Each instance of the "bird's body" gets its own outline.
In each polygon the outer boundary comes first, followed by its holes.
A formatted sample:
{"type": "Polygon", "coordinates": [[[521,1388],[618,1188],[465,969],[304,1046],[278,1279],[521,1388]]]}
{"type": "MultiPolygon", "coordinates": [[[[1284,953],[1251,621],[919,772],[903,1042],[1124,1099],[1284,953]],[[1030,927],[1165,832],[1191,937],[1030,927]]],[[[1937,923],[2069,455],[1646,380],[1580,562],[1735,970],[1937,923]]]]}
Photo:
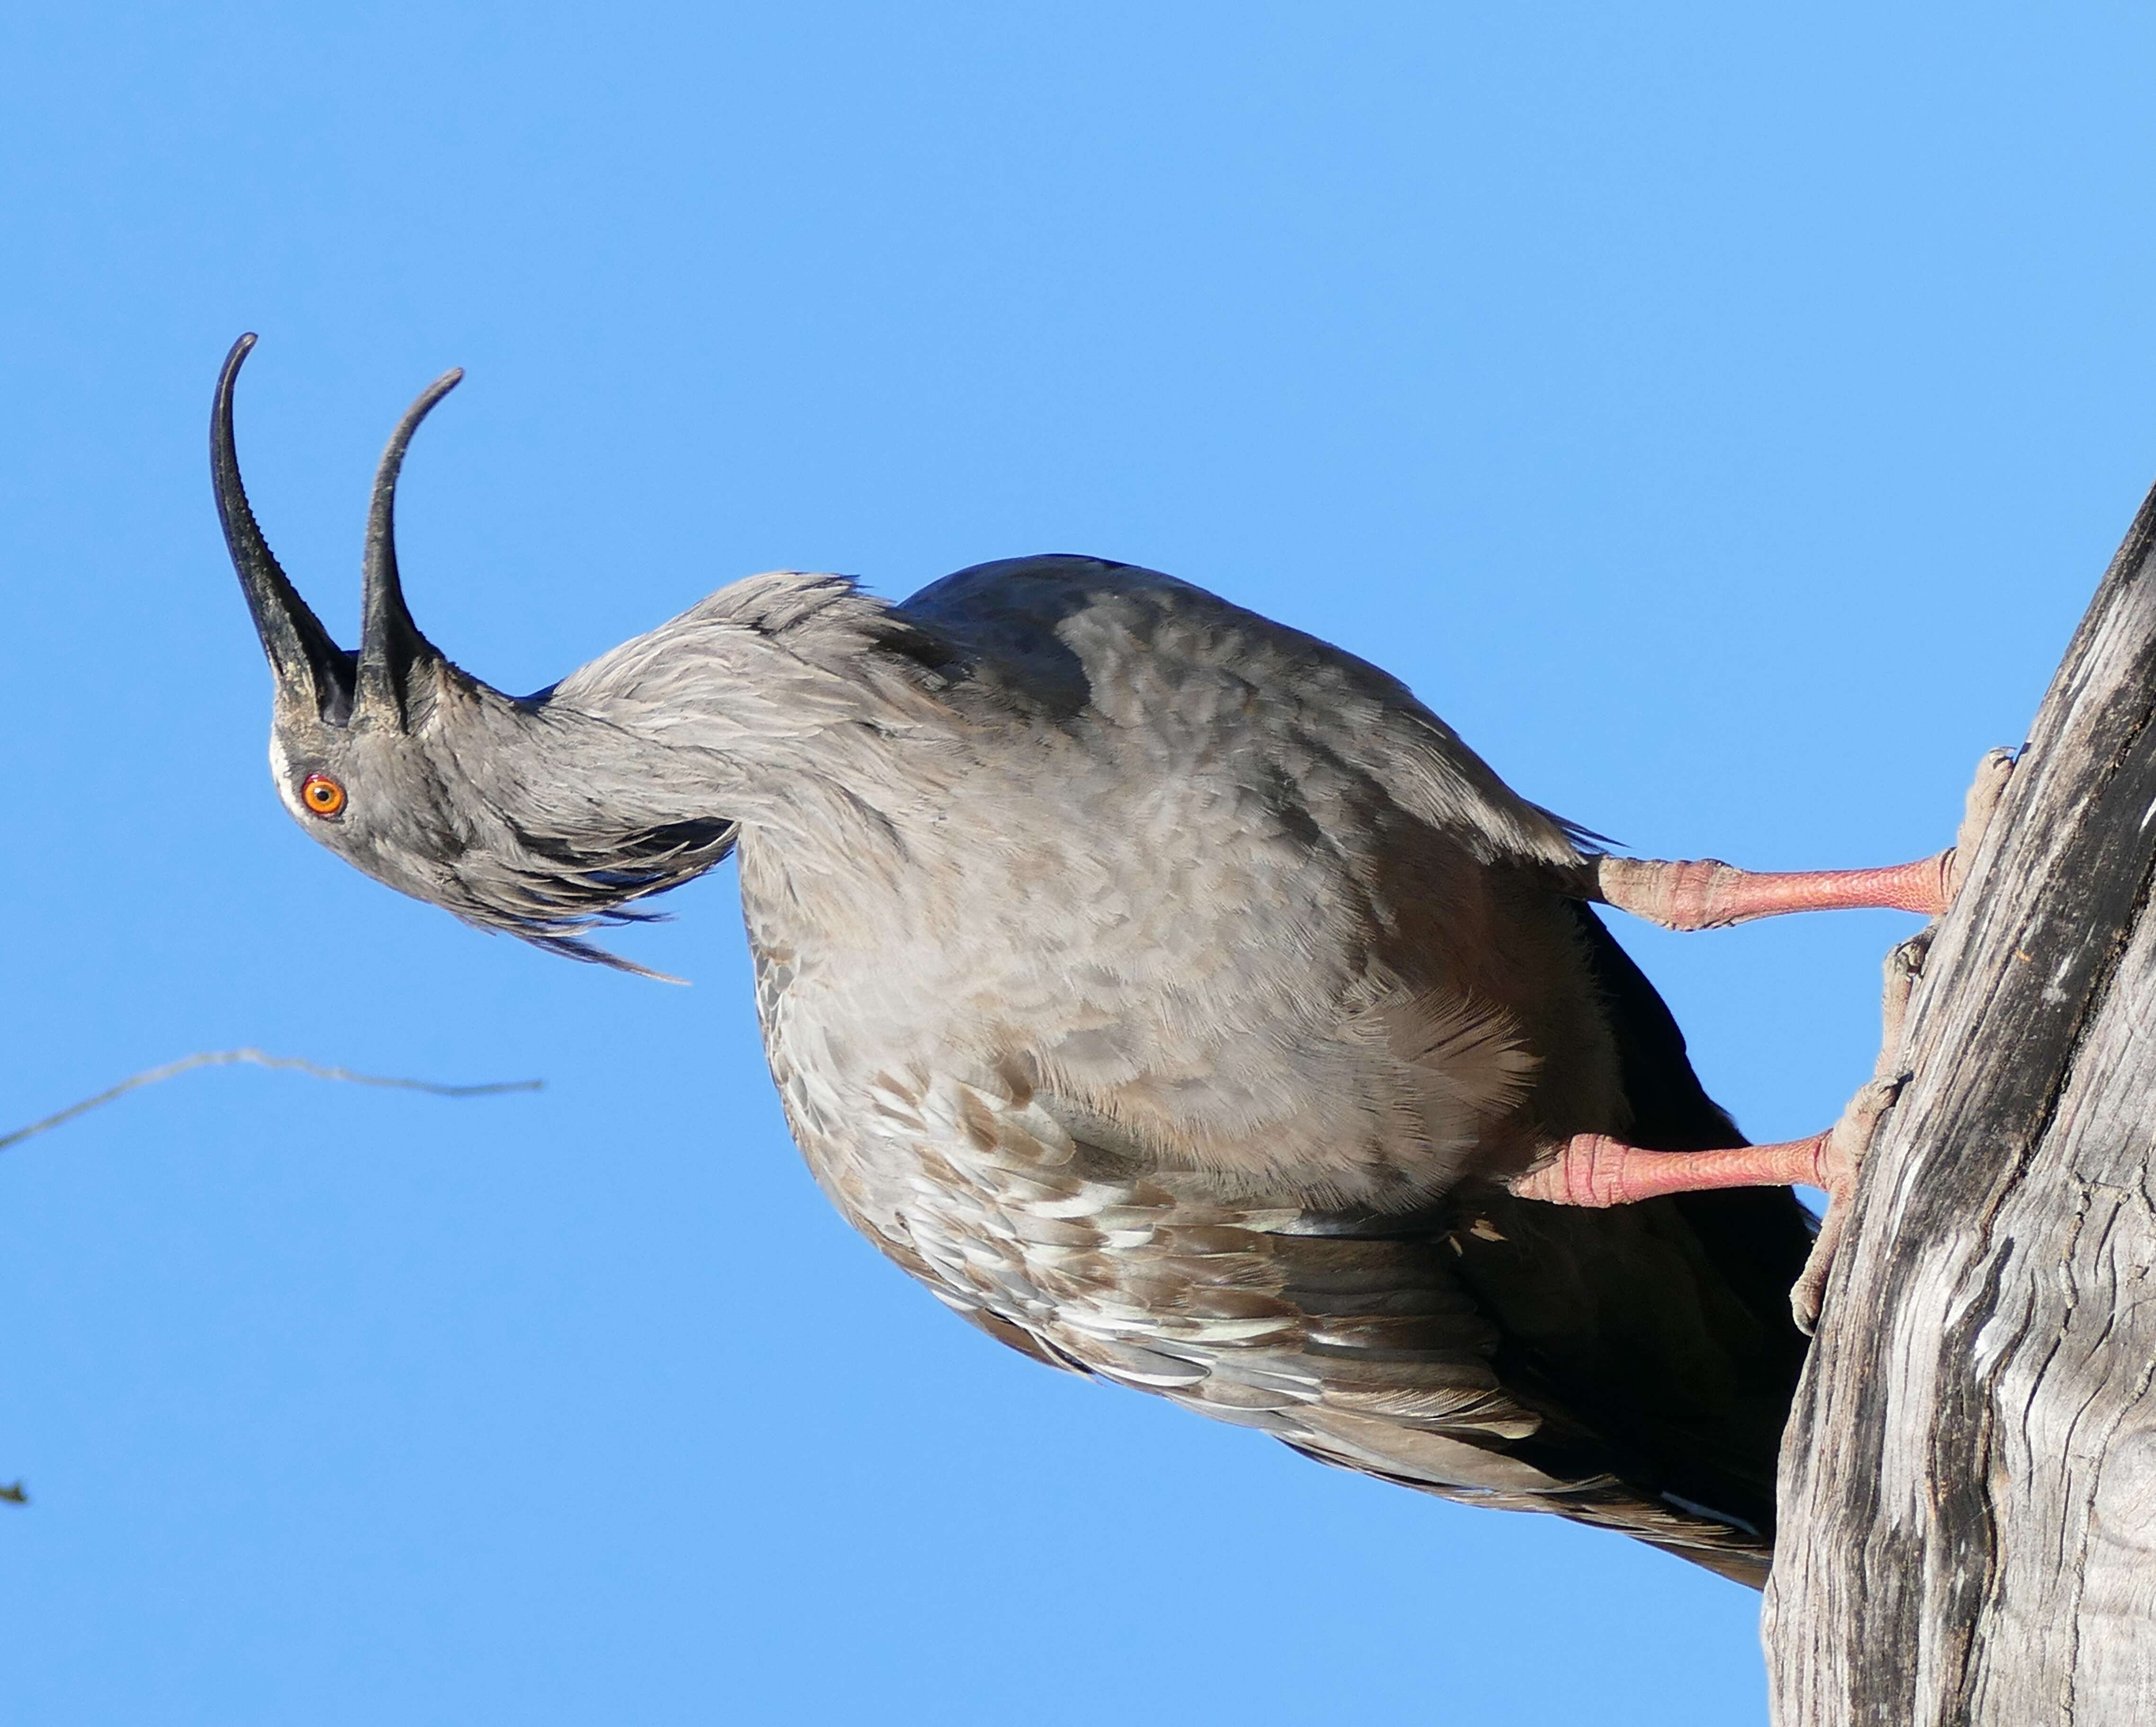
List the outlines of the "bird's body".
{"type": "MultiPolygon", "coordinates": [[[[859,1229],[960,1313],[1014,1346],[1275,1434],[1325,1459],[1485,1503],[1561,1509],[1753,1570],[1771,1524],[1773,1452],[1801,1352],[1784,1298],[1809,1238],[1788,1195],[1724,1195],[1586,1217],[1510,1198],[1498,1185],[1575,1131],[1627,1132],[1650,1143],[1728,1144],[1732,1133],[1692,1080],[1665,1015],[1579,900],[1584,861],[1562,824],[1516,797],[1400,686],[1368,666],[1168,577],[1090,559],[1051,557],[966,571],[891,609],[828,578],[754,578],[563,682],[552,696],[633,730],[660,710],[679,742],[702,743],[686,640],[746,628],[849,737],[790,743],[783,812],[742,819],[739,868],[767,1049],[794,1135],[824,1190],[859,1229]],[[1642,1121],[1625,1088],[1627,1055],[1691,1097],[1692,1121],[1642,1121]],[[1748,1288],[1714,1262],[1733,1248],[1760,1261],[1748,1288]],[[808,763],[852,756],[859,766],[834,783],[808,763]],[[661,696],[644,693],[647,666],[670,668],[661,696]]],[[[737,664],[710,681],[711,748],[738,733],[725,692],[744,686],[737,664]]]]}
{"type": "MultiPolygon", "coordinates": [[[[263,623],[282,690],[273,764],[295,817],[364,869],[478,922],[589,955],[577,933],[610,911],[707,868],[735,842],[766,1048],[793,1133],[824,1190],[875,1245],[983,1329],[1043,1360],[1149,1390],[1335,1462],[1447,1496],[1602,1523],[1756,1582],[1771,1545],[1774,1452],[1804,1347],[1784,1302],[1810,1235],[1788,1191],[1703,1195],[1588,1213],[1512,1197],[1502,1185],[1575,1133],[1619,1134],[1669,1151],[1731,1143],[1734,1130],[1697,1086],[1668,1012],[1588,907],[1593,866],[1575,830],[1514,794],[1402,685],[1359,660],[1163,575],[1083,558],[983,565],[892,606],[834,577],[774,574],[738,583],[528,699],[499,696],[435,655],[371,568],[382,669],[305,636],[284,653],[263,623]]],[[[258,619],[286,604],[281,573],[249,583],[258,619]]],[[[226,509],[244,578],[259,535],[226,509]]]]}

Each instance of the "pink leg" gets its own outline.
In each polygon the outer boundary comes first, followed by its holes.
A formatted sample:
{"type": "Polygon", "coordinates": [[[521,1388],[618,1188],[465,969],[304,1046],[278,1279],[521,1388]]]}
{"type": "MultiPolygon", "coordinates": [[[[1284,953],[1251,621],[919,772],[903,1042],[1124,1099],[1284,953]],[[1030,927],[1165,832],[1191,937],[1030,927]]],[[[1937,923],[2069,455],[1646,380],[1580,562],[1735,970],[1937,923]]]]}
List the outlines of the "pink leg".
{"type": "Polygon", "coordinates": [[[1685,931],[1726,927],[1758,917],[1801,911],[1889,907],[1937,917],[1952,899],[1955,852],[1951,851],[1902,866],[1870,870],[1770,873],[1745,871],[1716,860],[1671,861],[1604,857],[1597,864],[1597,886],[1603,902],[1667,928],[1685,931]]]}
{"type": "Polygon", "coordinates": [[[1602,1208],[1672,1194],[1745,1186],[1814,1185],[1825,1190],[1830,1203],[1810,1257],[1790,1298],[1796,1324],[1808,1334],[1815,1328],[1827,1276],[1846,1223],[1857,1166],[1881,1118],[1894,1101],[1902,1082],[1897,1077],[1876,1078],[1858,1091],[1834,1128],[1806,1138],[1782,1144],[1684,1153],[1649,1151],[1600,1134],[1575,1134],[1548,1164],[1512,1180],[1513,1194],[1550,1203],[1602,1208]]]}
{"type": "MultiPolygon", "coordinates": [[[[1801,1330],[1813,1331],[1839,1241],[1846,1229],[1859,1164],[1902,1082],[1898,1070],[1903,1020],[1923,950],[1921,940],[1898,947],[1888,959],[1881,1048],[1872,1080],[1856,1092],[1833,1128],[1809,1138],[1780,1144],[1684,1153],[1651,1152],[1598,1134],[1576,1134],[1547,1164],[1513,1180],[1511,1190],[1524,1197],[1571,1205],[1605,1207],[1670,1194],[1739,1186],[1808,1185],[1825,1189],[1830,1201],[1804,1269],[1791,1293],[1792,1313],[1801,1330]]],[[[1895,867],[1866,871],[1754,874],[1716,861],[1670,861],[1604,857],[1598,860],[1596,894],[1603,902],[1674,929],[1695,931],[1794,911],[1884,907],[1938,917],[1952,904],[1977,854],[2014,768],[2010,753],[1994,749],[1979,764],[1953,848],[1933,857],[1895,867]]]]}
{"type": "Polygon", "coordinates": [[[1570,1205],[1603,1208],[1676,1193],[1745,1186],[1826,1185],[1830,1130],[1799,1141],[1698,1152],[1670,1153],[1642,1149],[1601,1134],[1576,1134],[1554,1161],[1512,1181],[1510,1190],[1520,1196],[1570,1205]]]}

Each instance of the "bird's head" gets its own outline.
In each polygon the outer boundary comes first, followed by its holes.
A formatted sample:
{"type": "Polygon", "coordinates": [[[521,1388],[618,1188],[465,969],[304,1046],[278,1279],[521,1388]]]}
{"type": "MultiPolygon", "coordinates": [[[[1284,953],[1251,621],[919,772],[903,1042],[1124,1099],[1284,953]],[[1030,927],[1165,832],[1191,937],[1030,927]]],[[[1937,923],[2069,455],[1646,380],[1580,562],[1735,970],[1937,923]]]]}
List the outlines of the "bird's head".
{"type": "Polygon", "coordinates": [[[305,831],[372,876],[481,927],[505,930],[569,956],[634,968],[578,938],[596,924],[637,917],[626,906],[709,870],[731,849],[734,824],[690,806],[654,804],[649,789],[664,782],[652,745],[547,697],[507,697],[450,663],[417,629],[402,594],[394,542],[393,501],[402,459],[419,422],[462,378],[452,370],[419,395],[393,434],[377,470],[365,537],[361,645],[357,654],[338,646],[290,582],[255,522],[241,481],[233,428],[237,373],[256,339],[246,334],[235,343],[219,376],[212,423],[212,478],[226,541],[275,681],[270,760],[280,799],[305,831]]]}

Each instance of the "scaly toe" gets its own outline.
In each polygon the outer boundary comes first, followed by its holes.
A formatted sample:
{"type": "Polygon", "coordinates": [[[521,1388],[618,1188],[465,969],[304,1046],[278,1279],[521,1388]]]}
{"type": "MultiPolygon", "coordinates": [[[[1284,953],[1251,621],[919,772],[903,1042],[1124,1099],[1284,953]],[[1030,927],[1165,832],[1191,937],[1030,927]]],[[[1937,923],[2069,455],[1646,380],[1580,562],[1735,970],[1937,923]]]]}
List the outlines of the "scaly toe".
{"type": "Polygon", "coordinates": [[[1960,890],[1993,820],[2015,766],[2013,753],[2004,748],[1994,748],[1984,757],[1965,797],[1964,813],[1948,862],[1945,885],[1949,905],[1960,890]]]}
{"type": "Polygon", "coordinates": [[[1829,1209],[1823,1219],[1805,1264],[1789,1295],[1792,1317],[1799,1329],[1807,1335],[1815,1334],[1822,1305],[1825,1287],[1840,1242],[1847,1214],[1847,1193],[1832,1195],[1829,1209]]]}
{"type": "Polygon", "coordinates": [[[1893,1105],[1906,1082],[1907,1076],[1897,1073],[1868,1082],[1855,1093],[1830,1133],[1820,1164],[1825,1185],[1831,1193],[1852,1186],[1881,1119],[1893,1105]]]}
{"type": "Polygon", "coordinates": [[[1907,1076],[1897,1073],[1867,1082],[1857,1091],[1828,1135],[1820,1160],[1822,1183],[1829,1195],[1828,1207],[1807,1262],[1790,1295],[1793,1318],[1808,1335],[1815,1329],[1827,1279],[1844,1234],[1858,1174],[1881,1119],[1895,1103],[1907,1076]]]}
{"type": "Polygon", "coordinates": [[[1924,931],[1890,949],[1884,962],[1881,1005],[1881,1039],[1874,1068],[1874,1080],[1889,1079],[1900,1072],[1900,1055],[1905,1036],[1910,1004],[1927,959],[1935,926],[1928,926],[1924,931]]]}

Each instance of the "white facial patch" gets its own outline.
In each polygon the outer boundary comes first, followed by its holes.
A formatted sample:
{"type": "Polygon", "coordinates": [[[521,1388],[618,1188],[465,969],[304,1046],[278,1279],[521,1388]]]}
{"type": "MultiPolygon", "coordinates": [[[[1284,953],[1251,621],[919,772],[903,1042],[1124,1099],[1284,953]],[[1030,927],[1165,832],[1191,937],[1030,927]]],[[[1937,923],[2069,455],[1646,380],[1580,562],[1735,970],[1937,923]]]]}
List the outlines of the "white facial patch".
{"type": "Polygon", "coordinates": [[[276,732],[273,729],[269,740],[269,760],[274,784],[281,801],[296,820],[309,814],[300,802],[290,759],[276,732]]]}

